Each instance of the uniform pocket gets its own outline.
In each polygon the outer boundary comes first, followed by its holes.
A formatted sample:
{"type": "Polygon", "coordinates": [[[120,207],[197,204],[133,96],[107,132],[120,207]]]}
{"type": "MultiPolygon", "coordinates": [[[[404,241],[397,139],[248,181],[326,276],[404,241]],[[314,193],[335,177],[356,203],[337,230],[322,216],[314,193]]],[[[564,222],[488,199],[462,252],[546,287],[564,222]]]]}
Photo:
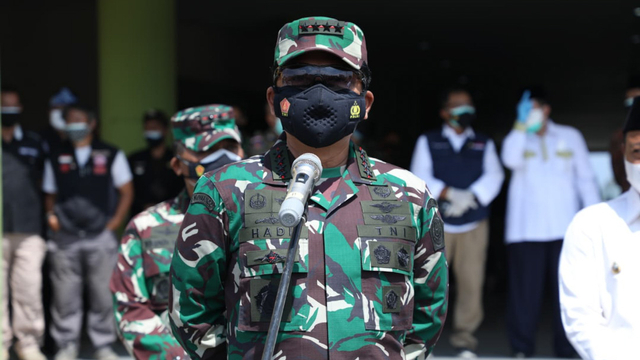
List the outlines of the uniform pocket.
{"type": "MultiPolygon", "coordinates": [[[[241,242],[239,250],[240,287],[241,297],[239,315],[239,329],[245,331],[267,331],[273,311],[278,288],[287,255],[290,239],[257,239],[241,242]]],[[[310,307],[308,300],[306,282],[308,270],[307,266],[308,256],[308,238],[300,238],[290,285],[280,328],[281,331],[307,331],[313,322],[309,319],[310,307]]]]}
{"type": "Polygon", "coordinates": [[[414,290],[412,285],[413,273],[412,273],[415,242],[401,239],[390,239],[386,238],[372,239],[363,238],[361,242],[362,264],[362,286],[365,328],[369,330],[391,331],[411,329],[413,321],[413,312],[414,290]]]}

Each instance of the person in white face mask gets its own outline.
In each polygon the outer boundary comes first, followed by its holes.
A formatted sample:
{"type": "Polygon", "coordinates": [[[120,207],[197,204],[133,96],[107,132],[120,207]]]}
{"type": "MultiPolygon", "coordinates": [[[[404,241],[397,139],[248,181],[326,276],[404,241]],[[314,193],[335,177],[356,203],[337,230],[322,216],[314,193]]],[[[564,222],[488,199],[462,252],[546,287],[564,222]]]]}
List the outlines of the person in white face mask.
{"type": "Polygon", "coordinates": [[[49,124],[41,134],[44,149],[47,154],[53,149],[56,149],[60,147],[63,141],[67,139],[65,131],[65,121],[62,115],[64,107],[77,103],[77,98],[67,87],[63,87],[60,91],[52,96],[50,100],[49,124]]]}
{"type": "Polygon", "coordinates": [[[147,146],[143,149],[131,154],[128,159],[132,171],[135,196],[130,213],[133,216],[149,207],[167,199],[177,196],[184,186],[182,179],[175,174],[171,168],[170,162],[174,155],[166,140],[169,129],[169,120],[163,111],[151,109],[144,113],[142,118],[143,130],[143,135],[147,146]]]}
{"type": "Polygon", "coordinates": [[[572,221],[566,233],[560,260],[559,278],[562,318],[568,338],[583,359],[631,359],[638,358],[637,342],[640,336],[640,290],[638,285],[640,280],[640,263],[637,258],[640,251],[640,97],[635,97],[624,127],[624,162],[627,179],[631,185],[630,189],[615,199],[589,207],[578,213],[572,221]]]}
{"type": "Polygon", "coordinates": [[[588,151],[584,138],[578,130],[572,127],[557,124],[550,119],[551,107],[541,89],[531,89],[524,92],[517,108],[517,121],[513,129],[503,141],[502,158],[504,165],[512,171],[507,200],[506,234],[508,272],[507,331],[513,354],[531,357],[535,351],[535,336],[546,285],[551,289],[554,337],[554,349],[556,357],[567,358],[574,356],[574,350],[565,335],[560,318],[558,290],[558,262],[564,234],[573,216],[582,208],[600,202],[600,197],[588,156],[588,151]]]}

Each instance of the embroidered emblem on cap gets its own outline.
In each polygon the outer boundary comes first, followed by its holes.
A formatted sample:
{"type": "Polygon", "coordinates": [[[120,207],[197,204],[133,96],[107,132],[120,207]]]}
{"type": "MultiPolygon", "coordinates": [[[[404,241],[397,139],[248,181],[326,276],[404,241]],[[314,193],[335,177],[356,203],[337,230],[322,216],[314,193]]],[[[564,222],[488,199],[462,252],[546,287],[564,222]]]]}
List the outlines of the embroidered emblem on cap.
{"type": "Polygon", "coordinates": [[[384,223],[389,224],[394,224],[407,218],[405,217],[407,216],[389,215],[370,215],[370,219],[378,220],[384,223]]]}
{"type": "Polygon", "coordinates": [[[280,103],[280,109],[283,116],[288,117],[288,112],[290,107],[290,103],[285,97],[280,103]]]}
{"type": "Polygon", "coordinates": [[[402,267],[406,268],[409,264],[410,258],[409,253],[405,250],[404,246],[397,251],[397,256],[398,264],[402,267]]]}
{"type": "Polygon", "coordinates": [[[286,259],[286,257],[279,254],[271,250],[267,255],[266,253],[263,257],[257,258],[256,259],[256,260],[264,263],[274,264],[278,262],[284,262],[286,259]]]}
{"type": "Polygon", "coordinates": [[[391,251],[382,245],[379,245],[374,251],[374,255],[376,259],[379,264],[388,264],[390,261],[391,251]]]}
{"type": "Polygon", "coordinates": [[[391,193],[391,189],[387,187],[376,187],[373,189],[374,193],[383,198],[385,198],[389,197],[391,193]]]}
{"type": "Polygon", "coordinates": [[[265,196],[262,195],[258,193],[258,194],[253,195],[250,199],[250,207],[254,209],[262,209],[266,204],[266,200],[265,196]]]}
{"type": "Polygon", "coordinates": [[[393,209],[401,207],[402,205],[390,203],[390,202],[385,201],[383,202],[378,204],[370,205],[373,207],[377,208],[383,212],[384,213],[388,213],[392,211],[393,209]]]}

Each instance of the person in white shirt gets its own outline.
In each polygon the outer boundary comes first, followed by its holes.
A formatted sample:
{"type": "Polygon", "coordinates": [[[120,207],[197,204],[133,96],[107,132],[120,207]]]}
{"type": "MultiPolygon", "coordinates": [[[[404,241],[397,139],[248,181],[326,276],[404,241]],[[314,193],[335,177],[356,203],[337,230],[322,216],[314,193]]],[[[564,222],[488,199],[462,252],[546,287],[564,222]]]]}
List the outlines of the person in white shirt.
{"type": "Polygon", "coordinates": [[[51,304],[52,323],[50,327],[51,335],[59,349],[54,360],[72,360],[77,358],[83,317],[83,290],[86,285],[89,303],[87,315],[87,329],[89,337],[96,350],[95,358],[101,360],[119,359],[110,347],[116,337],[109,284],[110,276],[116,263],[118,242],[114,233],[124,221],[133,197],[132,175],[125,156],[120,150],[95,138],[93,134],[96,124],[96,119],[92,112],[81,105],[74,104],[65,108],[63,115],[65,122],[65,132],[69,140],[51,150],[45,164],[43,183],[48,224],[53,236],[48,245],[53,296],[51,304]]]}
{"type": "Polygon", "coordinates": [[[517,107],[518,117],[514,128],[504,140],[502,151],[503,164],[513,172],[508,191],[506,226],[507,259],[509,275],[507,313],[507,331],[513,354],[529,357],[534,353],[536,329],[543,301],[545,283],[550,285],[553,301],[551,305],[554,316],[554,349],[556,356],[567,358],[574,356],[575,352],[565,335],[560,318],[558,287],[558,263],[564,234],[571,219],[580,209],[600,201],[600,196],[588,158],[588,149],[580,132],[575,128],[554,123],[549,117],[551,108],[542,89],[525,90],[517,107]]]}
{"type": "Polygon", "coordinates": [[[562,319],[568,338],[582,358],[603,360],[630,359],[640,358],[637,342],[640,338],[640,264],[637,257],[640,252],[640,97],[636,97],[623,130],[625,136],[624,149],[624,165],[631,188],[615,199],[589,207],[578,213],[572,221],[566,233],[559,267],[561,311],[562,319]]]}
{"type": "Polygon", "coordinates": [[[482,294],[484,280],[486,253],[488,242],[488,227],[489,205],[499,193],[505,175],[498,157],[494,143],[490,138],[474,131],[471,125],[475,118],[475,109],[469,92],[460,88],[453,88],[445,91],[441,104],[440,116],[445,121],[441,128],[424,134],[417,141],[412,158],[411,171],[428,183],[433,196],[439,199],[440,207],[443,213],[447,262],[453,264],[453,271],[457,280],[456,285],[457,295],[453,313],[454,319],[453,332],[450,341],[461,357],[474,357],[478,342],[474,334],[483,319],[482,294]]]}

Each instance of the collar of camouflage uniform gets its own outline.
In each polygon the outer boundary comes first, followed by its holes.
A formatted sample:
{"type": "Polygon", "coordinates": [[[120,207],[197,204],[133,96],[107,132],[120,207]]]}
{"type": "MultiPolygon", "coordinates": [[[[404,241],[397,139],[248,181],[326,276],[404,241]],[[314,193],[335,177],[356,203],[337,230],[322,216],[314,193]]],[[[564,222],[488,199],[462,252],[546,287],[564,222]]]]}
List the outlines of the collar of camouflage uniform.
{"type": "MultiPolygon", "coordinates": [[[[287,146],[286,141],[286,133],[283,132],[278,140],[270,150],[264,155],[264,167],[271,172],[272,176],[267,176],[263,181],[268,184],[278,186],[284,186],[291,178],[291,165],[294,158],[287,146]]],[[[363,148],[351,142],[349,156],[347,162],[346,170],[350,175],[352,181],[356,183],[369,184],[376,184],[377,179],[370,165],[370,161],[368,156],[363,148]]]]}

